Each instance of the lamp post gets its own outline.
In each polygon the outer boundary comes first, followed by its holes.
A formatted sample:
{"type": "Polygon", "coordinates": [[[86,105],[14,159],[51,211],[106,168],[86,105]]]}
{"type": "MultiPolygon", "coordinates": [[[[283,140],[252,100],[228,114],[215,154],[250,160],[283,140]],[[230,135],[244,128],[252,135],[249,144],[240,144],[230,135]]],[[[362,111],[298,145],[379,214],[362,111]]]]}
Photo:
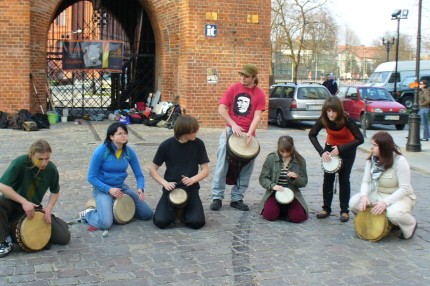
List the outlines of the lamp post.
{"type": "Polygon", "coordinates": [[[397,25],[397,33],[396,52],[395,67],[394,84],[394,88],[393,93],[397,92],[397,84],[398,78],[397,69],[398,65],[399,47],[399,38],[400,24],[400,20],[403,19],[407,19],[408,14],[408,10],[406,9],[400,10],[402,9],[398,9],[393,12],[391,16],[392,16],[391,20],[397,20],[398,24],[397,25]]]}
{"type": "Polygon", "coordinates": [[[382,42],[386,49],[387,53],[387,60],[386,60],[388,63],[389,59],[389,53],[391,48],[395,41],[395,39],[393,36],[391,40],[389,39],[382,38],[382,42]]]}
{"type": "MultiPolygon", "coordinates": [[[[409,117],[409,125],[408,140],[406,146],[406,151],[416,152],[421,152],[420,133],[420,118],[418,115],[419,106],[418,108],[418,88],[416,84],[415,86],[414,99],[412,108],[412,112],[409,117]]],[[[420,78],[419,74],[420,66],[420,59],[421,37],[421,20],[422,4],[422,0],[419,0],[418,9],[418,23],[417,38],[416,61],[416,79],[418,82],[420,78]]]]}

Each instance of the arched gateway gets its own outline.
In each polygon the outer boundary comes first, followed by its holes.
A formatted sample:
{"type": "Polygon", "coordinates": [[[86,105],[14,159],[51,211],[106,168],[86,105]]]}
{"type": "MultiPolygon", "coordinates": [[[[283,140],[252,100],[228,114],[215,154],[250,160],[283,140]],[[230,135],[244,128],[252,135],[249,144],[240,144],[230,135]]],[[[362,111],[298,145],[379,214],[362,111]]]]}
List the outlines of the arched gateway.
{"type": "MultiPolygon", "coordinates": [[[[31,0],[26,1],[4,0],[7,4],[0,11],[0,18],[3,24],[0,28],[0,57],[2,64],[0,71],[0,110],[13,113],[22,108],[37,112],[47,109],[47,94],[51,94],[51,100],[57,109],[68,107],[77,117],[87,114],[131,106],[136,101],[145,101],[149,93],[160,91],[162,100],[171,101],[178,95],[188,114],[196,116],[204,127],[220,127],[223,123],[217,113],[218,100],[228,86],[239,79],[237,72],[244,63],[255,63],[260,68],[260,86],[267,91],[271,58],[270,35],[271,0],[261,0],[244,3],[236,0],[205,1],[157,0],[94,0],[90,1],[62,0],[31,0]],[[91,61],[91,53],[99,53],[107,56],[91,61]]],[[[268,123],[264,116],[263,128],[268,123]]]]}

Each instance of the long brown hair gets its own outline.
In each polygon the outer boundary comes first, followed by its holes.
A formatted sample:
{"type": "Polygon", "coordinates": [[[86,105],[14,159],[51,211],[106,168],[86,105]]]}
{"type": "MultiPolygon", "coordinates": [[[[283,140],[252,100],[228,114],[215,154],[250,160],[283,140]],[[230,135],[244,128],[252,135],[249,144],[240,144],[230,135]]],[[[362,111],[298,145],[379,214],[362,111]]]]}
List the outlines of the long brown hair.
{"type": "MultiPolygon", "coordinates": [[[[393,153],[395,153],[401,155],[400,148],[395,144],[393,139],[391,135],[387,132],[383,131],[379,131],[372,136],[372,140],[378,145],[379,149],[378,166],[382,166],[386,169],[387,169],[393,166],[394,157],[393,153]]],[[[368,159],[369,159],[373,156],[371,155],[370,155],[368,159]]]]}
{"type": "Polygon", "coordinates": [[[279,137],[277,147],[278,155],[280,151],[283,151],[291,154],[291,158],[294,159],[300,160],[301,157],[297,151],[294,145],[294,141],[292,137],[287,135],[285,135],[279,137]]]}
{"type": "Polygon", "coordinates": [[[337,113],[337,116],[334,121],[336,127],[340,128],[346,125],[347,119],[342,103],[338,97],[336,96],[329,96],[325,101],[322,107],[322,111],[321,115],[323,126],[327,127],[330,121],[327,115],[327,110],[331,110],[337,113]]]}

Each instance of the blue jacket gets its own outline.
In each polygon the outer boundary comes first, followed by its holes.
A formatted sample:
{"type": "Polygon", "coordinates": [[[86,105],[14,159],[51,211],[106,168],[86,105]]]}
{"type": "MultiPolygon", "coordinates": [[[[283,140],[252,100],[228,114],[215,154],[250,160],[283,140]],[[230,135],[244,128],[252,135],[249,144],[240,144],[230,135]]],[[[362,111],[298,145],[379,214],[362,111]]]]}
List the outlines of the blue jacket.
{"type": "MultiPolygon", "coordinates": [[[[128,166],[130,165],[136,178],[137,184],[137,188],[144,190],[144,176],[141,170],[137,156],[134,150],[128,146],[123,151],[119,160],[107,147],[105,143],[96,148],[91,159],[88,172],[88,182],[94,186],[95,188],[104,192],[108,193],[110,188],[115,187],[120,188],[123,186],[128,175],[127,170],[128,166]]],[[[112,143],[111,143],[115,151],[117,150],[116,146],[112,143]]]]}

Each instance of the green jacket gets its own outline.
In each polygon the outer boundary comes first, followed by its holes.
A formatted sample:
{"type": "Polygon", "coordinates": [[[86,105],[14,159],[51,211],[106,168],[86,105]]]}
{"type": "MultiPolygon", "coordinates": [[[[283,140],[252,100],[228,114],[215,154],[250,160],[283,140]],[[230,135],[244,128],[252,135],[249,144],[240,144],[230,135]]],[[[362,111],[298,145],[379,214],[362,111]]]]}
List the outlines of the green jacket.
{"type": "MultiPolygon", "coordinates": [[[[277,152],[271,152],[267,157],[263,165],[259,178],[259,182],[262,187],[266,189],[266,191],[261,202],[259,206],[259,214],[261,214],[265,203],[270,196],[274,193],[273,188],[277,184],[282,166],[283,162],[277,152]]],[[[291,163],[289,170],[296,173],[298,177],[290,182],[289,188],[294,192],[294,196],[299,202],[303,206],[308,216],[308,208],[306,203],[299,189],[299,188],[304,187],[307,185],[308,180],[306,168],[306,162],[302,156],[298,155],[298,158],[294,158],[291,163]]]]}

